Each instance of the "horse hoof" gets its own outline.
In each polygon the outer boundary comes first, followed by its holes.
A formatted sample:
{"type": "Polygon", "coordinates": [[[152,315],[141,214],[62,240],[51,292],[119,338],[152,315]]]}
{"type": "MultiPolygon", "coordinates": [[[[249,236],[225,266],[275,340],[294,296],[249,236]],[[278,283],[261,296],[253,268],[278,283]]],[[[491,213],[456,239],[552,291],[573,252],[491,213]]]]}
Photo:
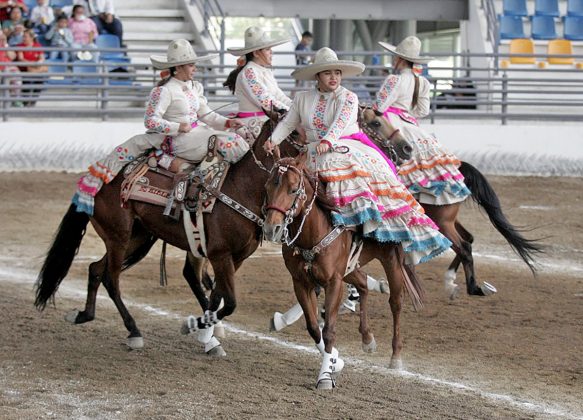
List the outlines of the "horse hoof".
{"type": "Polygon", "coordinates": [[[497,291],[496,287],[491,284],[487,282],[483,282],[480,288],[485,296],[489,296],[494,294],[498,292],[497,291]]]}
{"type": "Polygon", "coordinates": [[[335,384],[334,380],[327,378],[326,379],[322,379],[317,382],[316,389],[321,390],[331,390],[335,388],[335,384]]]}
{"type": "Polygon", "coordinates": [[[144,345],[143,337],[129,337],[127,341],[127,344],[130,349],[135,350],[143,349],[144,345]]]}
{"type": "Polygon", "coordinates": [[[224,357],[227,355],[221,345],[220,345],[218,346],[217,346],[208,351],[207,354],[208,355],[212,357],[224,357]]]}
{"type": "Polygon", "coordinates": [[[366,353],[375,353],[377,349],[377,344],[375,338],[373,337],[372,341],[368,344],[362,343],[362,350],[366,353]]]}
{"type": "Polygon", "coordinates": [[[402,361],[400,358],[391,358],[391,360],[389,366],[390,369],[398,370],[402,370],[403,366],[402,361]]]}
{"type": "Polygon", "coordinates": [[[218,338],[225,338],[225,330],[224,325],[220,322],[214,326],[214,331],[213,335],[218,338]]]}
{"type": "Polygon", "coordinates": [[[64,318],[66,321],[72,324],[76,324],[76,321],[80,311],[76,309],[67,313],[64,318]]]}

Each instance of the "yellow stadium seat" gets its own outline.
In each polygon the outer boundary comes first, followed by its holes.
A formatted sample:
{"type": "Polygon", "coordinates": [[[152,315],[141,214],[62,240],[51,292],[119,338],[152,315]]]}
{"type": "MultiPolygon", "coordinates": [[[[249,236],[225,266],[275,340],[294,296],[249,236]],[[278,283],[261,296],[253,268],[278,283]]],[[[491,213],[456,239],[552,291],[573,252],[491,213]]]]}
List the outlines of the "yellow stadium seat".
{"type": "MultiPolygon", "coordinates": [[[[573,55],[573,50],[571,41],[567,40],[560,39],[558,40],[550,40],[548,43],[547,54],[551,55],[555,54],[568,55],[573,55]]],[[[574,64],[574,58],[570,57],[550,57],[546,60],[551,64],[557,64],[570,65],[574,64]]]]}
{"type": "Polygon", "coordinates": [[[513,56],[513,54],[534,54],[534,42],[529,39],[513,39],[510,44],[510,60],[512,64],[535,64],[535,57],[521,57],[513,56]]]}

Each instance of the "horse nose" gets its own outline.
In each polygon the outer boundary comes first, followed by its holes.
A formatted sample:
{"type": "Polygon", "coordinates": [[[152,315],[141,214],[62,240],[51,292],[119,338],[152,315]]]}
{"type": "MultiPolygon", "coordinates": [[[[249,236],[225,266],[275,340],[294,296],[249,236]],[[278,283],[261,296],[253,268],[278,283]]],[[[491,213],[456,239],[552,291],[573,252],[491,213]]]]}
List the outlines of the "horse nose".
{"type": "Polygon", "coordinates": [[[273,225],[267,224],[265,224],[263,228],[264,236],[266,240],[270,242],[274,242],[278,243],[281,242],[283,233],[283,226],[280,224],[273,225]]]}
{"type": "Polygon", "coordinates": [[[413,151],[413,147],[407,142],[402,142],[400,146],[401,153],[401,157],[406,160],[410,159],[412,155],[413,151]]]}

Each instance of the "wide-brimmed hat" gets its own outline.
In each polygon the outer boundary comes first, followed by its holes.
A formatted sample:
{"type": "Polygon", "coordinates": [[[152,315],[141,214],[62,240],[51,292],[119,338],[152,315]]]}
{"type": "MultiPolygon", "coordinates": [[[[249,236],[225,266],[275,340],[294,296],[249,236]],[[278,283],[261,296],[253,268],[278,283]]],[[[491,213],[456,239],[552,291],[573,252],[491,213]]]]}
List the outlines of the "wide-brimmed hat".
{"type": "Polygon", "coordinates": [[[281,39],[271,39],[267,33],[262,29],[258,27],[250,27],[245,32],[244,36],[245,46],[243,47],[231,48],[227,48],[227,51],[236,56],[240,56],[255,51],[280,45],[291,41],[291,38],[281,39]]]}
{"type": "Polygon", "coordinates": [[[411,62],[418,64],[425,64],[435,59],[434,57],[424,56],[420,58],[421,42],[416,36],[408,36],[396,46],[383,42],[379,42],[379,45],[391,53],[411,62]]]}
{"type": "Polygon", "coordinates": [[[342,71],[342,75],[346,77],[351,77],[362,73],[365,69],[365,65],[359,62],[347,60],[339,60],[336,53],[331,48],[324,47],[316,52],[313,63],[305,67],[299,68],[290,74],[297,80],[313,80],[318,73],[329,70],[338,70],[342,71]]]}
{"type": "Polygon", "coordinates": [[[205,60],[209,60],[218,56],[218,54],[214,54],[202,56],[197,56],[189,41],[182,39],[172,41],[168,47],[166,56],[153,55],[149,58],[156,69],[166,69],[186,64],[190,64],[205,60]]]}

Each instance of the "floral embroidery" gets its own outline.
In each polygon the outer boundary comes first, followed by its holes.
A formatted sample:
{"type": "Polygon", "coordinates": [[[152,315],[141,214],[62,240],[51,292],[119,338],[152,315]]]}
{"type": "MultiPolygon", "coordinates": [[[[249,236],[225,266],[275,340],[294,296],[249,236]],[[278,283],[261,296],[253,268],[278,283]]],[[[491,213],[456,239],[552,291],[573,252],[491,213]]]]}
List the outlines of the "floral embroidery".
{"type": "Polygon", "coordinates": [[[163,87],[155,87],[151,92],[147,106],[145,114],[145,125],[148,130],[159,133],[170,133],[170,126],[168,122],[163,119],[159,108],[162,91],[163,87]]]}
{"type": "Polygon", "coordinates": [[[400,80],[400,76],[392,75],[386,79],[378,93],[375,105],[376,109],[382,112],[388,108],[393,101],[390,97],[396,92],[395,88],[400,80]]]}
{"type": "Polygon", "coordinates": [[[193,90],[189,89],[184,92],[188,102],[189,111],[188,115],[190,123],[192,124],[198,121],[198,117],[197,113],[200,107],[200,102],[198,96],[194,94],[193,90]]]}
{"type": "Polygon", "coordinates": [[[289,107],[285,104],[270,95],[266,90],[264,86],[258,81],[259,77],[255,70],[249,66],[246,66],[244,70],[244,79],[246,82],[248,88],[257,101],[258,107],[266,109],[271,109],[272,106],[281,109],[288,109],[289,107]]]}
{"type": "Polygon", "coordinates": [[[354,108],[358,103],[356,95],[349,91],[343,99],[341,108],[335,116],[331,125],[329,127],[324,121],[328,99],[323,95],[321,95],[314,109],[312,122],[314,126],[318,131],[318,136],[319,140],[326,139],[333,142],[340,138],[349,122],[353,113],[354,108]]]}
{"type": "Polygon", "coordinates": [[[117,154],[120,161],[132,161],[136,158],[133,155],[129,154],[129,152],[128,148],[127,148],[119,146],[114,150],[117,154]]]}
{"type": "Polygon", "coordinates": [[[174,150],[173,137],[171,136],[166,136],[161,144],[160,148],[165,154],[170,155],[174,155],[174,150]]]}

